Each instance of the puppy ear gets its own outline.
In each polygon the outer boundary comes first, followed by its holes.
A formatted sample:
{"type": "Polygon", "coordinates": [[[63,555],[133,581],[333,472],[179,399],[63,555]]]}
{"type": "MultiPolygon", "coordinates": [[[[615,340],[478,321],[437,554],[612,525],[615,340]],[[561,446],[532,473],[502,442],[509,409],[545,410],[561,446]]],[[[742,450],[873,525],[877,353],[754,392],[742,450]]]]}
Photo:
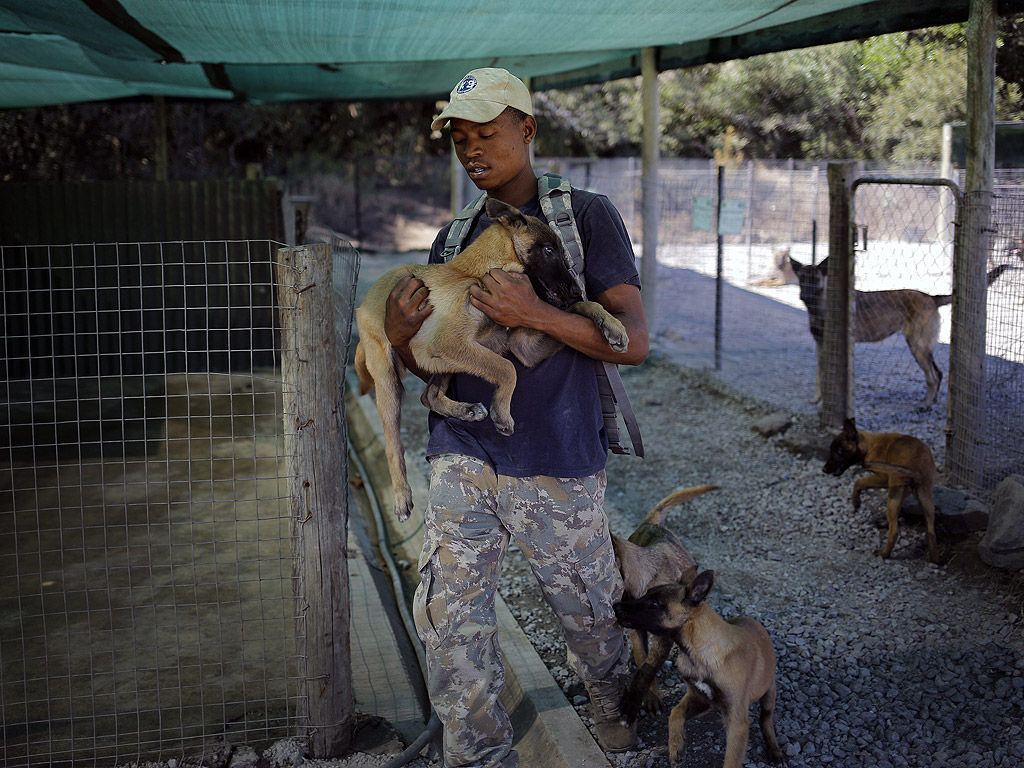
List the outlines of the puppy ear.
{"type": "Polygon", "coordinates": [[[691,604],[695,606],[706,599],[714,583],[714,570],[706,570],[697,575],[691,584],[689,594],[687,599],[691,604]]]}
{"type": "Polygon", "coordinates": [[[527,222],[525,217],[518,209],[499,200],[488,197],[485,206],[486,213],[491,220],[507,228],[521,228],[527,226],[527,222]]]}
{"type": "Polygon", "coordinates": [[[787,252],[784,257],[783,261],[788,260],[795,272],[804,268],[805,265],[796,260],[787,252]]]}
{"type": "Polygon", "coordinates": [[[848,417],[844,420],[843,429],[843,435],[848,438],[852,439],[856,439],[857,435],[857,430],[854,419],[852,417],[848,417]]]}
{"type": "Polygon", "coordinates": [[[817,268],[822,275],[827,275],[827,267],[828,257],[824,258],[817,266],[817,268]]]}

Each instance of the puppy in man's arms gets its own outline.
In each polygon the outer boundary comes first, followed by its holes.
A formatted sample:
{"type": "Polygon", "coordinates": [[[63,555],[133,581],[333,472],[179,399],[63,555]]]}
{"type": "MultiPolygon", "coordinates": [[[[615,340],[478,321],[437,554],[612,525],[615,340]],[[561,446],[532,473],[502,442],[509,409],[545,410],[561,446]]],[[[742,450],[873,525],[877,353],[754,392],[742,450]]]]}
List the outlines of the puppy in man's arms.
{"type": "Polygon", "coordinates": [[[394,493],[394,510],[400,522],[408,518],[413,507],[412,492],[408,483],[400,427],[405,365],[388,340],[384,326],[388,297],[395,286],[408,274],[422,281],[428,290],[432,311],[408,345],[420,370],[431,374],[420,401],[439,414],[469,421],[481,421],[489,414],[498,433],[509,435],[515,431],[510,405],[517,378],[515,367],[503,354],[510,351],[524,366],[533,366],[560,350],[562,343],[534,329],[520,327],[509,329],[498,325],[470,303],[470,289],[480,284],[480,279],[493,269],[526,274],[540,299],[593,320],[613,350],[626,351],[629,340],[622,323],[597,302],[581,301],[581,291],[571,273],[561,241],[547,223],[491,197],[486,202],[487,215],[493,221],[470,246],[445,263],[398,266],[383,275],[371,287],[355,315],[360,338],[353,358],[362,395],[375,388],[376,404],[384,427],[385,447],[394,493]],[[481,403],[455,402],[445,394],[451,373],[468,372],[495,386],[490,410],[481,403]]]}

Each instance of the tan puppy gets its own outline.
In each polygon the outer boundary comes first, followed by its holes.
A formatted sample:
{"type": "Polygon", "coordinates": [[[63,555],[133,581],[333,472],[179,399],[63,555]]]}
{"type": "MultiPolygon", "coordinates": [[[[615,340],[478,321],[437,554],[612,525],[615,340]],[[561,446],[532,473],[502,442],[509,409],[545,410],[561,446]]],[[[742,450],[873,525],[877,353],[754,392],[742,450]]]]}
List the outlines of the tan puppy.
{"type": "MultiPolygon", "coordinates": [[[[663,524],[668,511],[699,495],[718,488],[714,485],[701,485],[678,490],[668,495],[656,504],[627,539],[612,535],[617,566],[623,581],[623,599],[636,599],[653,587],[669,584],[690,584],[697,573],[697,563],[675,534],[663,524]]],[[[649,653],[653,654],[652,661],[658,669],[668,657],[673,643],[669,640],[656,637],[650,647],[648,633],[630,629],[633,658],[638,668],[643,664],[649,653]]],[[[653,712],[662,710],[662,701],[656,680],[652,680],[643,702],[644,709],[653,712]]]]}
{"type": "Polygon", "coordinates": [[[861,464],[873,474],[855,480],[851,497],[854,509],[859,509],[861,492],[868,488],[888,488],[887,507],[888,538],[880,554],[884,559],[890,555],[898,536],[898,519],[901,504],[909,491],[915,494],[925,515],[929,558],[934,563],[940,563],[935,534],[935,511],[933,493],[937,472],[931,450],[919,439],[909,435],[894,433],[872,433],[856,429],[854,418],[847,418],[840,433],[832,441],[823,472],[838,476],[855,464],[861,464]]]}
{"type": "Polygon", "coordinates": [[[499,434],[513,434],[514,426],[509,407],[516,382],[515,366],[502,355],[510,351],[523,365],[533,366],[563,346],[549,336],[527,328],[508,329],[497,325],[469,302],[469,292],[492,268],[527,274],[539,298],[594,320],[614,351],[625,351],[629,341],[623,325],[598,303],[579,301],[581,291],[570,273],[561,242],[552,229],[544,222],[498,200],[488,199],[485,210],[493,222],[471,245],[444,264],[398,266],[375,281],[355,315],[360,337],[354,361],[363,394],[376,387],[376,401],[384,429],[385,449],[393,486],[395,513],[400,521],[408,518],[413,506],[400,432],[404,365],[388,341],[384,328],[386,305],[393,287],[408,274],[420,279],[427,288],[433,310],[409,344],[419,368],[434,375],[420,398],[429,407],[443,415],[476,422],[485,418],[489,411],[483,404],[455,402],[443,394],[450,374],[464,371],[486,380],[496,388],[489,413],[499,434]]]}
{"type": "MultiPolygon", "coordinates": [[[[686,694],[669,716],[669,759],[674,766],[682,763],[685,750],[685,721],[703,714],[712,706],[722,712],[726,733],[726,752],[723,768],[742,768],[749,737],[749,706],[760,701],[760,725],[768,759],[773,762],[781,761],[782,753],[775,734],[774,715],[776,701],[775,654],[769,635],[759,622],[744,616],[724,621],[705,601],[714,581],[714,571],[703,571],[688,585],[667,585],[654,588],[641,598],[615,604],[616,617],[623,626],[655,633],[669,638],[679,646],[677,666],[686,683],[686,694]]],[[[630,721],[636,718],[641,699],[658,668],[649,662],[641,667],[623,702],[623,714],[630,721]]]]}

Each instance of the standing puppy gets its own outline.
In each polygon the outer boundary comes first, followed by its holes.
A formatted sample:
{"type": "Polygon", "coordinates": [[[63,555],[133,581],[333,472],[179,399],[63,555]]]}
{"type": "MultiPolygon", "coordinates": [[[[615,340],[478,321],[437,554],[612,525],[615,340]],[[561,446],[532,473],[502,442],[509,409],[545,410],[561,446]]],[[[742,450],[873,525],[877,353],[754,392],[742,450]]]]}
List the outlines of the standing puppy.
{"type": "MultiPolygon", "coordinates": [[[[623,581],[623,598],[628,600],[640,597],[653,587],[669,584],[690,584],[697,573],[697,563],[675,534],[663,524],[668,511],[693,498],[719,487],[714,485],[701,485],[678,490],[668,495],[656,504],[627,539],[612,535],[616,564],[623,581]]],[[[649,644],[648,632],[629,630],[634,661],[639,669],[650,654],[655,668],[659,668],[668,657],[672,646],[670,639],[655,637],[653,644],[649,644]]],[[[661,695],[653,678],[642,702],[647,711],[653,712],[662,710],[661,695]]]]}
{"type": "Polygon", "coordinates": [[[940,563],[935,534],[935,512],[933,491],[937,473],[933,456],[927,445],[913,436],[896,433],[874,433],[858,430],[853,418],[847,418],[840,433],[832,441],[823,472],[838,476],[854,464],[861,464],[873,474],[855,480],[851,497],[854,510],[859,509],[861,491],[868,488],[888,488],[887,507],[888,538],[880,554],[884,559],[890,555],[898,536],[898,520],[900,507],[908,492],[914,492],[925,514],[929,557],[932,563],[940,563]]]}
{"type": "MultiPolygon", "coordinates": [[[[714,581],[714,571],[699,573],[690,585],[666,585],[652,589],[639,599],[622,601],[614,606],[618,621],[625,627],[646,631],[667,637],[679,646],[677,666],[686,683],[686,694],[671,712],[669,720],[669,758],[674,766],[682,763],[685,750],[685,722],[702,714],[713,706],[722,713],[726,732],[726,752],[723,768],[742,768],[749,737],[749,706],[756,701],[760,701],[760,727],[765,741],[768,760],[781,762],[782,754],[775,734],[774,715],[776,701],[775,654],[769,635],[761,624],[745,616],[725,621],[705,602],[714,581]]],[[[642,697],[657,670],[649,658],[638,672],[622,706],[624,716],[631,720],[636,718],[642,697]]]]}

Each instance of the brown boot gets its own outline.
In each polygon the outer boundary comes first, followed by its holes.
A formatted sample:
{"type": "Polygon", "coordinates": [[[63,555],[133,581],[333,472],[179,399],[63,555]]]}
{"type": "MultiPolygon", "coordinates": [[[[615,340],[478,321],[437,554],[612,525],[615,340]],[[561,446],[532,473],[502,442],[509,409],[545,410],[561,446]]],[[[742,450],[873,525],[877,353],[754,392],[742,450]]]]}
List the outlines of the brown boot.
{"type": "Polygon", "coordinates": [[[620,705],[624,690],[624,680],[620,679],[615,681],[593,681],[586,684],[592,707],[596,737],[599,744],[604,751],[613,753],[629,751],[635,747],[637,739],[635,721],[627,725],[623,724],[620,705]]]}

